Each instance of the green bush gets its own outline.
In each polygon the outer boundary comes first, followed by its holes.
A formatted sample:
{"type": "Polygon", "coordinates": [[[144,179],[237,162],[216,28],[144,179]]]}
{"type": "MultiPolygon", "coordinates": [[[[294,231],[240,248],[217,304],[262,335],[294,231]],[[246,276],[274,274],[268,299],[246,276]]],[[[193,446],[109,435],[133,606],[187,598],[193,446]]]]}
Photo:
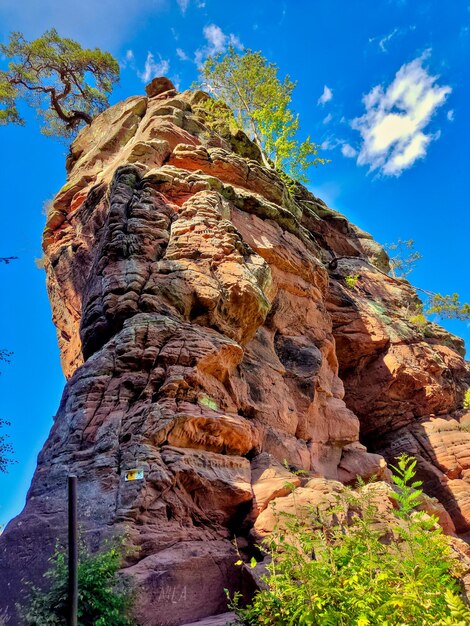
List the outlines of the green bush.
{"type": "Polygon", "coordinates": [[[277,528],[265,546],[271,554],[272,559],[264,580],[266,588],[258,592],[249,607],[241,608],[238,595],[234,597],[231,606],[243,624],[278,626],[437,626],[470,624],[470,612],[460,597],[461,588],[448,542],[432,516],[413,510],[421,495],[420,482],[414,480],[415,460],[403,456],[398,459],[394,477],[397,505],[393,524],[383,525],[371,490],[346,491],[346,496],[328,511],[328,516],[315,509],[298,511],[297,515],[279,515],[277,528]]]}
{"type": "Polygon", "coordinates": [[[420,329],[425,329],[429,324],[429,322],[423,313],[418,313],[415,315],[413,315],[408,318],[410,323],[419,328],[420,329]]]}
{"type": "Polygon", "coordinates": [[[470,388],[468,388],[465,393],[463,403],[463,407],[466,409],[470,409],[470,388]]]}
{"type": "Polygon", "coordinates": [[[360,277],[360,275],[359,274],[355,274],[353,275],[348,275],[344,277],[344,279],[345,283],[348,288],[353,289],[355,288],[360,277]]]}
{"type": "MultiPolygon", "coordinates": [[[[122,562],[122,552],[118,545],[109,545],[104,551],[92,555],[83,547],[81,547],[78,568],[78,626],[134,626],[135,622],[130,615],[133,602],[133,595],[126,580],[117,574],[122,562]]],[[[48,579],[47,591],[37,588],[33,588],[26,608],[20,608],[20,612],[28,626],[62,626],[67,623],[67,601],[68,597],[67,578],[67,558],[64,550],[56,549],[50,560],[51,566],[44,576],[48,579]]]]}

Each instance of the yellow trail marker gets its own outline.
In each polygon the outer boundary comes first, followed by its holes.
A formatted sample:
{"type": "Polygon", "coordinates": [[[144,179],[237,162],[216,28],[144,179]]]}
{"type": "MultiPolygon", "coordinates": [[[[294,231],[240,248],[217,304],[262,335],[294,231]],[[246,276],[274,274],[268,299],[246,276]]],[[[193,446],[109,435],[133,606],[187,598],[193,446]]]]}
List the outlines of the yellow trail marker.
{"type": "Polygon", "coordinates": [[[127,471],[125,474],[125,481],[143,480],[144,476],[144,471],[141,469],[134,469],[127,471]]]}

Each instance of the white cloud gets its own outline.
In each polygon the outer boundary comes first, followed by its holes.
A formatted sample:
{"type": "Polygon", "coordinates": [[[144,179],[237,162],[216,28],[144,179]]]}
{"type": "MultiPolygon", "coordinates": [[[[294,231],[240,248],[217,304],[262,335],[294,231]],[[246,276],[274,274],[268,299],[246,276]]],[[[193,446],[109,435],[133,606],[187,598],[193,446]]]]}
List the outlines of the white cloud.
{"type": "Polygon", "coordinates": [[[350,144],[346,143],[344,143],[341,148],[342,155],[347,158],[352,158],[356,157],[357,153],[357,150],[353,148],[350,144]]]}
{"type": "Polygon", "coordinates": [[[397,27],[393,31],[379,40],[379,46],[382,51],[385,52],[387,51],[387,47],[386,47],[389,41],[399,32],[397,27]]]}
{"type": "Polygon", "coordinates": [[[124,60],[123,60],[119,62],[121,69],[124,69],[128,67],[135,69],[135,60],[134,53],[132,49],[128,49],[125,54],[124,60]]]}
{"type": "Polygon", "coordinates": [[[367,111],[364,115],[353,120],[351,126],[360,132],[363,140],[357,161],[361,165],[369,165],[371,170],[378,170],[387,175],[400,175],[403,170],[410,167],[416,160],[425,156],[428,144],[439,137],[435,134],[424,134],[424,130],[428,125],[434,113],[443,103],[452,90],[449,86],[440,86],[436,85],[437,76],[431,76],[423,66],[423,62],[430,53],[426,53],[400,68],[391,84],[385,88],[381,85],[376,86],[362,99],[367,111]]]}
{"type": "Polygon", "coordinates": [[[324,85],[323,93],[322,94],[319,98],[317,102],[319,103],[317,104],[323,105],[327,102],[331,100],[333,96],[333,93],[331,89],[326,85],[324,85]]]}
{"type": "Polygon", "coordinates": [[[185,52],[185,51],[180,48],[176,48],[176,53],[179,59],[183,61],[187,61],[189,58],[185,52]]]}
{"type": "Polygon", "coordinates": [[[177,0],[178,5],[183,15],[185,15],[186,12],[189,4],[189,0],[177,0]]]}
{"type": "Polygon", "coordinates": [[[343,155],[348,158],[353,158],[357,156],[357,150],[343,139],[330,134],[320,145],[321,149],[330,151],[335,149],[340,148],[343,155]]]}
{"type": "Polygon", "coordinates": [[[454,110],[452,109],[448,111],[446,116],[448,121],[454,121],[454,110]]]}
{"type": "Polygon", "coordinates": [[[233,46],[235,48],[240,50],[243,49],[243,45],[241,41],[238,36],[237,36],[232,33],[230,33],[229,38],[229,45],[233,46]]]}
{"type": "Polygon", "coordinates": [[[214,24],[211,24],[203,28],[203,33],[208,43],[210,50],[210,54],[215,54],[219,52],[223,52],[226,48],[227,36],[225,35],[220,27],[214,24]]]}
{"type": "Polygon", "coordinates": [[[401,28],[396,27],[389,33],[381,37],[380,36],[374,37],[370,37],[368,41],[371,43],[377,42],[377,44],[381,51],[385,53],[388,52],[389,46],[390,41],[398,36],[404,36],[406,33],[415,31],[417,25],[409,25],[409,26],[401,28]]]}
{"type": "Polygon", "coordinates": [[[219,26],[215,24],[211,24],[204,27],[203,34],[207,43],[196,51],[195,56],[195,61],[197,65],[201,64],[205,58],[223,52],[225,52],[228,46],[232,46],[237,49],[243,49],[243,45],[239,38],[235,35],[233,33],[225,34],[219,26]]]}
{"type": "Polygon", "coordinates": [[[368,41],[371,43],[378,41],[378,45],[382,52],[387,52],[388,50],[387,45],[393,37],[400,33],[400,29],[394,28],[390,33],[382,37],[370,37],[368,41]]]}
{"type": "Polygon", "coordinates": [[[323,124],[328,124],[333,118],[332,114],[330,113],[328,113],[323,120],[322,119],[323,124]]]}
{"type": "Polygon", "coordinates": [[[154,55],[150,52],[148,52],[143,72],[138,72],[138,75],[142,82],[147,83],[152,79],[158,76],[163,76],[167,74],[169,70],[170,65],[169,60],[165,59],[161,59],[159,61],[155,61],[154,55]]]}
{"type": "Polygon", "coordinates": [[[329,135],[320,145],[321,149],[326,150],[332,150],[343,143],[342,140],[339,139],[332,135],[329,135]]]}

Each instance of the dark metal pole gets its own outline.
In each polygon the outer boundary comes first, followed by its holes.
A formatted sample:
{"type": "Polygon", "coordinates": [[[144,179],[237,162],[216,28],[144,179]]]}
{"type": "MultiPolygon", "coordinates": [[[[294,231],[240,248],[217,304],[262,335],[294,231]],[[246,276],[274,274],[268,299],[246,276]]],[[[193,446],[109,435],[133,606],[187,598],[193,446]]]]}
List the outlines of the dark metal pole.
{"type": "Polygon", "coordinates": [[[78,598],[78,579],[77,575],[78,559],[78,542],[77,519],[77,476],[71,475],[68,478],[68,582],[69,610],[67,626],[77,626],[78,598]]]}

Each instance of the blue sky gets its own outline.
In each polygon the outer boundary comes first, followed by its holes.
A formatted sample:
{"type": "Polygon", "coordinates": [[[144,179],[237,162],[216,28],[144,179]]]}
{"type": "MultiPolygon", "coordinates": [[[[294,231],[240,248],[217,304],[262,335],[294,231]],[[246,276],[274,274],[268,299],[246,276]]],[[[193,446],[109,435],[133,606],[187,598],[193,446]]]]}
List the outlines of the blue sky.
{"type": "MultiPolygon", "coordinates": [[[[311,173],[311,190],[383,243],[412,238],[423,258],[409,279],[426,289],[444,293],[458,292],[463,300],[470,301],[468,237],[470,230],[470,195],[469,104],[470,0],[449,2],[418,0],[300,0],[288,2],[272,0],[225,2],[213,0],[21,0],[0,0],[0,41],[5,41],[13,29],[33,39],[52,26],[86,46],[110,50],[122,65],[121,82],[112,95],[112,102],[143,92],[146,80],[165,73],[183,90],[197,78],[197,65],[208,55],[224,50],[229,43],[261,51],[297,82],[293,104],[301,119],[301,131],[322,145],[330,164],[311,173]]],[[[41,233],[45,221],[43,206],[65,182],[65,145],[40,135],[34,113],[25,109],[26,127],[0,127],[1,146],[0,161],[0,256],[19,256],[10,266],[1,265],[0,345],[13,351],[11,364],[4,366],[0,379],[0,415],[11,421],[10,432],[17,462],[0,481],[0,525],[21,510],[40,449],[49,431],[64,386],[43,272],[35,267],[35,258],[41,257],[41,233]]],[[[470,342],[469,324],[455,321],[444,325],[470,342]]]]}

